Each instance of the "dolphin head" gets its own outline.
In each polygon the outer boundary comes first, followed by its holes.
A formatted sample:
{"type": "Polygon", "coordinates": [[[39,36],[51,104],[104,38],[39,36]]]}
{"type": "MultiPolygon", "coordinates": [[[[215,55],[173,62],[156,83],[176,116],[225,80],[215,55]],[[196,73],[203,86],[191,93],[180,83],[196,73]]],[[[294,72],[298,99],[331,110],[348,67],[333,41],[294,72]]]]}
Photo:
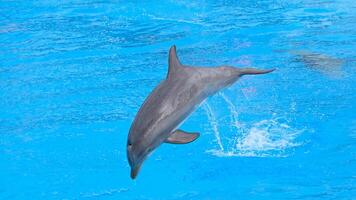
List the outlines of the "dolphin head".
{"type": "Polygon", "coordinates": [[[129,134],[129,137],[127,143],[127,158],[129,162],[129,164],[131,168],[131,175],[130,175],[132,179],[135,179],[138,174],[142,164],[144,161],[153,150],[155,147],[149,142],[151,141],[139,139],[135,139],[135,137],[131,137],[135,134],[129,134]]]}

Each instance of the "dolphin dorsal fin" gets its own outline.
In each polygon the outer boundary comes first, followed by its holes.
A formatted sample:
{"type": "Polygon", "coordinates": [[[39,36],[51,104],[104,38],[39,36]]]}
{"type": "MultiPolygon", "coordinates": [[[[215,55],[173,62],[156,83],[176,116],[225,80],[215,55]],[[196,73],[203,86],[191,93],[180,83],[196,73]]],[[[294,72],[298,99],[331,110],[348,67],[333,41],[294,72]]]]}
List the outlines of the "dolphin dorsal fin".
{"type": "Polygon", "coordinates": [[[178,58],[176,52],[176,46],[174,45],[170,48],[169,53],[168,65],[169,67],[167,77],[167,79],[173,77],[175,73],[177,73],[178,70],[183,67],[178,58]]]}
{"type": "Polygon", "coordinates": [[[189,133],[181,130],[177,130],[173,132],[172,135],[165,140],[166,143],[177,144],[184,144],[192,142],[198,138],[199,137],[199,133],[189,133]]]}

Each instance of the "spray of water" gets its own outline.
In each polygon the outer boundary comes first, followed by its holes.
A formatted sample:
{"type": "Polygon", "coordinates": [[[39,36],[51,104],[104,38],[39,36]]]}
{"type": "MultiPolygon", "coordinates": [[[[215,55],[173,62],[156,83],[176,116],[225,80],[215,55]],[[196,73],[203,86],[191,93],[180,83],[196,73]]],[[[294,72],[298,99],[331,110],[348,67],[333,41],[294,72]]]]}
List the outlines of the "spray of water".
{"type": "Polygon", "coordinates": [[[216,141],[220,149],[219,150],[223,152],[224,150],[223,144],[222,143],[221,138],[218,127],[218,122],[215,115],[212,110],[208,102],[206,100],[203,104],[203,108],[206,112],[208,119],[214,133],[214,135],[216,139],[216,141]]]}
{"type": "Polygon", "coordinates": [[[219,123],[216,116],[211,107],[206,101],[204,107],[211,127],[219,147],[218,149],[211,149],[207,151],[213,155],[221,157],[240,156],[263,157],[283,157],[288,155],[288,151],[294,147],[301,145],[301,143],[296,142],[297,137],[305,130],[296,129],[288,125],[288,121],[283,117],[278,117],[277,114],[273,115],[270,119],[265,119],[252,123],[244,123],[240,121],[236,106],[232,102],[225,94],[221,93],[219,94],[227,105],[230,112],[231,122],[228,126],[233,126],[235,130],[234,142],[230,144],[226,144],[222,143],[221,134],[218,127],[219,123]]]}
{"type": "Polygon", "coordinates": [[[238,118],[238,114],[236,106],[232,103],[230,99],[223,93],[219,93],[219,94],[228,105],[228,107],[231,113],[231,117],[232,121],[231,120],[232,125],[238,129],[239,129],[239,131],[243,132],[243,128],[242,127],[243,125],[239,123],[238,118]]]}

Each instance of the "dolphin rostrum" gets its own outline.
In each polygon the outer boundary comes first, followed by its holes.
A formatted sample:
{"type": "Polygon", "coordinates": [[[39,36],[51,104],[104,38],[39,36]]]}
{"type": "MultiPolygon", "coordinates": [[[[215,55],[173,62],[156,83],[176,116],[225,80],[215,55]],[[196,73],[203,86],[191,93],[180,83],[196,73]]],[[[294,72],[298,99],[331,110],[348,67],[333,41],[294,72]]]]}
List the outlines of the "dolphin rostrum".
{"type": "Polygon", "coordinates": [[[167,77],[152,91],[139,110],[131,126],[128,137],[127,146],[127,156],[131,169],[131,178],[134,179],[137,175],[140,168],[143,162],[151,152],[163,143],[180,144],[190,143],[199,137],[199,133],[190,133],[177,129],[180,124],[208,97],[237,81],[240,77],[244,75],[265,74],[273,71],[275,69],[265,70],[261,70],[250,68],[242,68],[240,69],[229,66],[221,66],[213,68],[194,67],[181,64],[176,54],[176,46],[170,47],[168,63],[169,67],[167,77]]]}

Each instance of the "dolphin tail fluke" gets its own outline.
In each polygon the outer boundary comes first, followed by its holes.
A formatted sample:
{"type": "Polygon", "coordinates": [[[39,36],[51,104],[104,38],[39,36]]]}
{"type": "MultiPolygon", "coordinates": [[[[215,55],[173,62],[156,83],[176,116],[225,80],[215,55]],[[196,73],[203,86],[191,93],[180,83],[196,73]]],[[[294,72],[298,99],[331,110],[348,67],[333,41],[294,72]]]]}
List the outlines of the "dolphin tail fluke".
{"type": "Polygon", "coordinates": [[[240,76],[247,75],[253,75],[264,74],[269,73],[275,70],[276,69],[261,70],[253,68],[241,68],[243,69],[238,69],[239,74],[240,76]]]}

